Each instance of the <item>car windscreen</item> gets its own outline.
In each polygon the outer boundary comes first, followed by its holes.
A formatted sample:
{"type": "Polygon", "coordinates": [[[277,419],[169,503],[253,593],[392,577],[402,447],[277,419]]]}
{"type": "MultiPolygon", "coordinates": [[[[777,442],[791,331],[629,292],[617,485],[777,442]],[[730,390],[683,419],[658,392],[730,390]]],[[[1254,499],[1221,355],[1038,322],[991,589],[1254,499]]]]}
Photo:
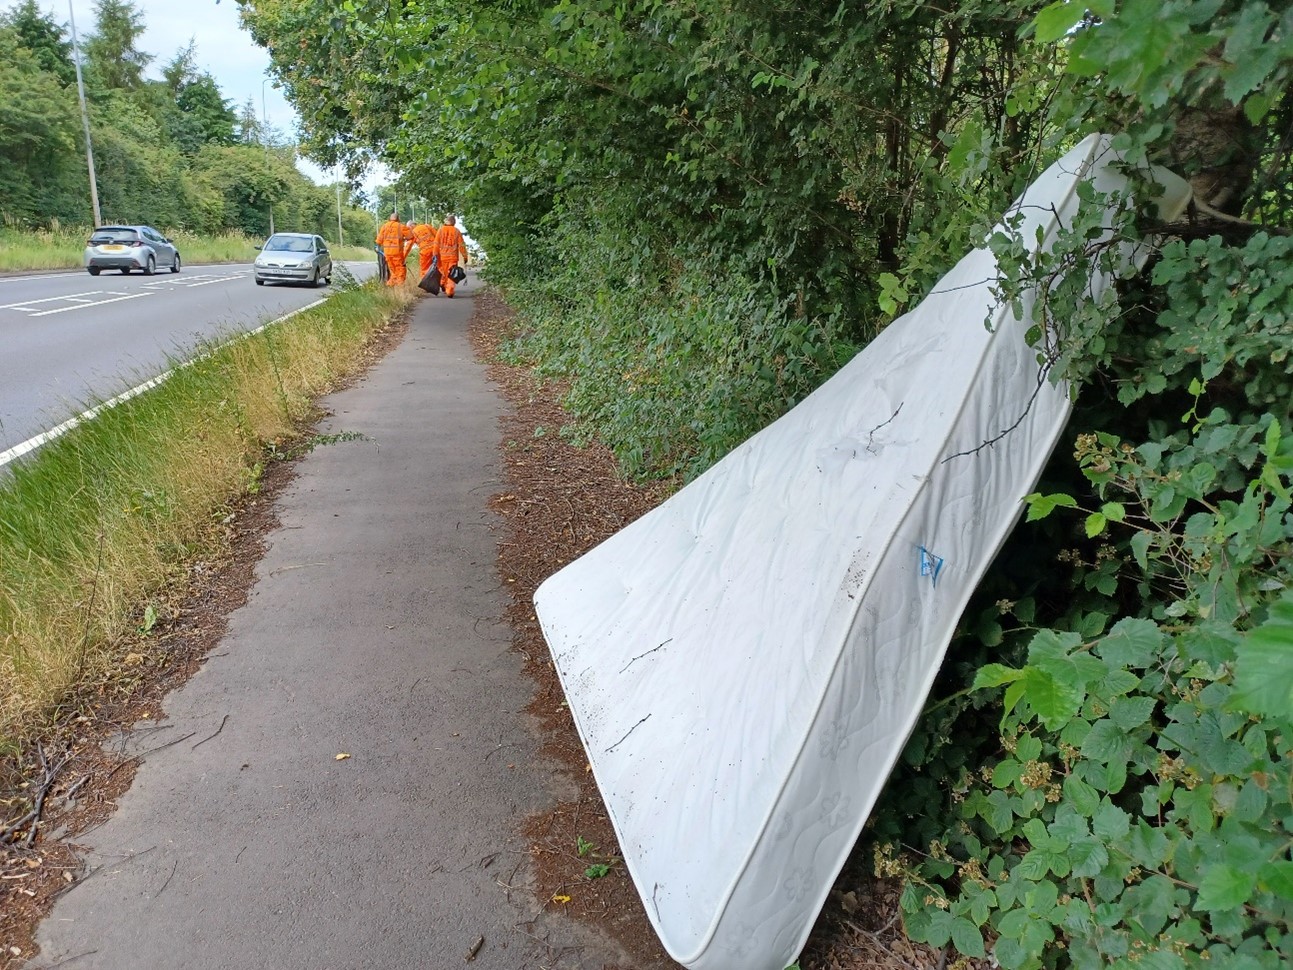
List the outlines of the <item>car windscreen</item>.
{"type": "Polygon", "coordinates": [[[263,251],[280,251],[306,253],[314,251],[311,238],[277,235],[272,237],[264,244],[263,251]]]}
{"type": "Polygon", "coordinates": [[[135,230],[126,228],[101,228],[94,231],[90,239],[91,245],[130,243],[138,239],[138,234],[135,230]]]}

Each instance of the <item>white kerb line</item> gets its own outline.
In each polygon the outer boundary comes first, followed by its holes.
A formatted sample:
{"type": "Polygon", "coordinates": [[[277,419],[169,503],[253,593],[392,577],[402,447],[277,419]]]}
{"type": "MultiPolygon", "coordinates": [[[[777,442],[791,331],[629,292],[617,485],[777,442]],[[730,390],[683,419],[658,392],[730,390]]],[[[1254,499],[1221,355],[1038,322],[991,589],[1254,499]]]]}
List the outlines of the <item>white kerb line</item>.
{"type": "Polygon", "coordinates": [[[194,358],[92,408],[87,410],[49,430],[0,453],[0,467],[67,433],[83,423],[92,419],[99,414],[161,384],[179,369],[191,366],[222,347],[237,341],[249,338],[275,325],[323,304],[328,299],[324,297],[268,322],[253,330],[238,335],[211,351],[194,358]]]}

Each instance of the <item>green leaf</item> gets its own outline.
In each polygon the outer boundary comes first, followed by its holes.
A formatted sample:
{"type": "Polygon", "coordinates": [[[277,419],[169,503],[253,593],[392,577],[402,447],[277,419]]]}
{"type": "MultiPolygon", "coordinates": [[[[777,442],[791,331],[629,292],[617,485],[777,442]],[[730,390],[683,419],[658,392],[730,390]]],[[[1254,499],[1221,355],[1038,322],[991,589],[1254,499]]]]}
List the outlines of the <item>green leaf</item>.
{"type": "Polygon", "coordinates": [[[1126,842],[1127,850],[1136,864],[1145,868],[1156,868],[1166,860],[1172,848],[1162,829],[1150,826],[1141,818],[1132,830],[1126,842]]]}
{"type": "Polygon", "coordinates": [[[963,917],[958,917],[953,921],[951,929],[951,940],[957,951],[966,956],[977,958],[982,958],[986,956],[982,935],[977,926],[969,920],[963,917]]]}
{"type": "Polygon", "coordinates": [[[1106,798],[1093,818],[1092,826],[1094,834],[1108,842],[1117,843],[1122,841],[1127,835],[1130,830],[1130,818],[1126,812],[1111,803],[1106,798]]]}
{"type": "MultiPolygon", "coordinates": [[[[1048,675],[1065,688],[1073,690],[1084,699],[1087,685],[1102,678],[1107,671],[1106,665],[1099,659],[1082,650],[1083,632],[1043,629],[1035,634],[1028,646],[1029,669],[1035,669],[1048,675]]],[[[1082,616],[1081,626],[1092,631],[1102,629],[1107,618],[1102,613],[1095,612],[1082,616]]]]}
{"type": "Polygon", "coordinates": [[[999,966],[1005,970],[1021,970],[1025,967],[1033,965],[1030,959],[1031,955],[1026,951],[1024,947],[1009,934],[1002,934],[995,943],[993,950],[993,955],[999,966]]]}
{"type": "Polygon", "coordinates": [[[944,910],[936,909],[929,913],[930,920],[929,925],[924,934],[924,942],[934,947],[941,947],[947,944],[952,936],[955,919],[952,914],[944,910]]]}
{"type": "Polygon", "coordinates": [[[1018,702],[1023,696],[1027,689],[1028,685],[1023,678],[1009,685],[1003,698],[1003,714],[1002,723],[1004,724],[1006,719],[1014,709],[1018,702]]]}
{"type": "Polygon", "coordinates": [[[1138,927],[1141,933],[1153,937],[1159,935],[1177,911],[1176,893],[1172,881],[1160,875],[1151,875],[1142,882],[1128,887],[1120,901],[1134,926],[1138,927]]]}
{"type": "Polygon", "coordinates": [[[1286,718],[1293,710],[1293,592],[1287,592],[1272,605],[1267,620],[1247,635],[1237,647],[1235,688],[1230,700],[1230,707],[1268,716],[1286,718]]]}
{"type": "Polygon", "coordinates": [[[1185,970],[1186,964],[1182,956],[1176,952],[1166,949],[1155,949],[1147,952],[1136,961],[1137,970],[1185,970]]]}
{"type": "Polygon", "coordinates": [[[992,779],[993,787],[999,789],[1007,789],[1013,786],[1019,779],[1024,765],[1014,758],[1007,758],[999,763],[993,770],[992,779]]]}
{"type": "Polygon", "coordinates": [[[1079,505],[1073,497],[1062,493],[1057,493],[1046,495],[1039,493],[1034,493],[1024,498],[1028,508],[1026,521],[1035,521],[1046,517],[1057,507],[1075,508],[1079,505]]]}
{"type": "Polygon", "coordinates": [[[1086,817],[1092,817],[1099,806],[1100,800],[1097,790],[1075,775],[1071,774],[1063,782],[1063,792],[1066,799],[1078,813],[1086,817]]]}
{"type": "Polygon", "coordinates": [[[1256,885],[1256,874],[1249,870],[1245,870],[1225,864],[1219,864],[1211,867],[1206,871],[1200,883],[1198,896],[1195,904],[1198,909],[1208,912],[1231,910],[1247,902],[1256,885]]]}
{"type": "Polygon", "coordinates": [[[1089,837],[1071,844],[1068,850],[1068,855],[1074,876],[1082,878],[1091,878],[1100,873],[1109,862],[1108,852],[1104,844],[1097,840],[1089,837]]]}
{"type": "Polygon", "coordinates": [[[1022,682],[1025,686],[1025,698],[1032,709],[1048,730],[1057,730],[1078,713],[1086,696],[1081,687],[1058,680],[1052,674],[1030,666],[1022,682]]]}
{"type": "MultiPolygon", "coordinates": [[[[997,904],[997,896],[991,889],[974,893],[971,903],[970,910],[971,919],[980,926],[987,922],[993,909],[997,904]]],[[[971,882],[970,886],[976,885],[971,882]]]]}
{"type": "Polygon", "coordinates": [[[1293,861],[1283,860],[1265,863],[1258,872],[1258,884],[1286,902],[1293,902],[1293,861]]]}
{"type": "Polygon", "coordinates": [[[1154,536],[1149,531],[1141,531],[1134,534],[1129,543],[1136,561],[1143,571],[1149,571],[1148,552],[1154,536]]]}
{"type": "Polygon", "coordinates": [[[1081,751],[1083,756],[1097,762],[1106,764],[1115,763],[1124,764],[1130,759],[1133,742],[1124,731],[1108,719],[1102,719],[1095,722],[1081,745],[1081,751]]]}
{"type": "Polygon", "coordinates": [[[1269,111],[1272,103],[1269,97],[1261,93],[1256,93],[1246,99],[1243,105],[1245,115],[1254,126],[1258,125],[1269,111]]]}
{"type": "Polygon", "coordinates": [[[985,133],[983,126],[977,120],[971,120],[963,126],[956,141],[951,147],[947,155],[947,164],[950,171],[957,172],[966,169],[970,154],[982,146],[985,133]]]}
{"type": "Polygon", "coordinates": [[[1034,735],[1026,733],[1021,735],[1017,738],[1016,749],[1016,757],[1025,761],[1034,761],[1040,759],[1042,752],[1042,741],[1034,735]]]}
{"type": "Polygon", "coordinates": [[[1274,459],[1278,456],[1282,435],[1281,423],[1273,418],[1267,428],[1262,451],[1264,456],[1269,459],[1274,459]]]}
{"type": "Polygon", "coordinates": [[[1015,816],[1011,804],[1009,796],[1003,791],[995,790],[986,797],[980,809],[980,813],[984,820],[998,835],[1004,834],[1013,828],[1015,816]]]}
{"type": "Polygon", "coordinates": [[[1109,633],[1095,648],[1101,657],[1115,667],[1146,668],[1155,663],[1163,648],[1165,636],[1156,623],[1148,619],[1128,617],[1117,622],[1109,633]]]}
{"type": "Polygon", "coordinates": [[[1007,938],[1015,938],[1021,936],[1026,926],[1033,918],[1026,909],[1012,909],[1002,916],[997,926],[997,930],[1000,936],[1007,938]]]}
{"type": "Polygon", "coordinates": [[[971,689],[978,690],[1000,686],[1015,682],[1025,675],[1023,670],[1009,667],[1001,664],[992,663],[980,668],[976,673],[971,689]]]}
{"type": "Polygon", "coordinates": [[[1150,719],[1157,702],[1155,698],[1142,695],[1131,697],[1124,697],[1116,699],[1111,706],[1109,716],[1118,727],[1124,730],[1129,731],[1142,726],[1150,719]]]}
{"type": "Polygon", "coordinates": [[[1096,512],[1088,515],[1085,521],[1085,533],[1088,538],[1093,538],[1101,534],[1107,526],[1107,517],[1102,513],[1096,512]]]}
{"type": "Polygon", "coordinates": [[[1047,848],[1036,848],[1027,852],[1015,869],[1019,875],[1028,880],[1039,881],[1045,879],[1050,872],[1062,877],[1068,873],[1070,865],[1067,856],[1047,848]]]}
{"type": "Polygon", "coordinates": [[[1051,43],[1066,35],[1081,21],[1085,11],[1085,5],[1081,3],[1071,3],[1066,0],[1059,0],[1042,9],[1033,21],[1036,40],[1041,43],[1051,43]]]}

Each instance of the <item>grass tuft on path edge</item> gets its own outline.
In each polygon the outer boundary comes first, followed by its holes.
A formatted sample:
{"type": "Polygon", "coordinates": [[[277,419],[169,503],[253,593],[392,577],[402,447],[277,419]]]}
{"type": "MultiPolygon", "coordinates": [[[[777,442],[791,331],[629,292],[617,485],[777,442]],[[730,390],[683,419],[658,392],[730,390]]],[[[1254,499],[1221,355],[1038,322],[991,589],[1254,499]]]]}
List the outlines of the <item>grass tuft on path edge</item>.
{"type": "Polygon", "coordinates": [[[274,325],[253,336],[210,348],[189,366],[178,366],[164,383],[103,413],[13,465],[0,485],[0,757],[14,757],[96,685],[110,680],[120,660],[113,645],[148,624],[152,598],[183,579],[192,563],[219,550],[222,523],[232,502],[257,488],[265,459],[283,453],[283,442],[298,435],[315,414],[314,399],[340,385],[361,367],[370,338],[408,304],[412,292],[368,286],[338,293],[321,306],[274,325]]]}

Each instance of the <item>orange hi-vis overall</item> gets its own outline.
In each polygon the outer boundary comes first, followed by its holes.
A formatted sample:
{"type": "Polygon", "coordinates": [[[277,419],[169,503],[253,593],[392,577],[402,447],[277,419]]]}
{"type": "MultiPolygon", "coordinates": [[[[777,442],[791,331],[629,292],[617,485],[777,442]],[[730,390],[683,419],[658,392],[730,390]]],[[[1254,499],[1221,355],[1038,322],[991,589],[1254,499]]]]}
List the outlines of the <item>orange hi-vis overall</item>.
{"type": "Polygon", "coordinates": [[[459,263],[460,259],[465,262],[468,255],[463,236],[456,226],[445,223],[438,229],[436,248],[439,260],[438,265],[442,288],[446,296],[453,297],[456,285],[449,275],[450,270],[459,263]]]}
{"type": "Polygon", "coordinates": [[[381,246],[390,271],[387,286],[402,285],[406,280],[405,256],[406,252],[407,231],[403,224],[396,219],[389,219],[377,230],[376,243],[381,246]]]}
{"type": "Polygon", "coordinates": [[[427,273],[437,252],[437,232],[434,226],[426,224],[417,224],[413,230],[413,236],[419,250],[419,262],[420,272],[419,279],[427,273]]]}

